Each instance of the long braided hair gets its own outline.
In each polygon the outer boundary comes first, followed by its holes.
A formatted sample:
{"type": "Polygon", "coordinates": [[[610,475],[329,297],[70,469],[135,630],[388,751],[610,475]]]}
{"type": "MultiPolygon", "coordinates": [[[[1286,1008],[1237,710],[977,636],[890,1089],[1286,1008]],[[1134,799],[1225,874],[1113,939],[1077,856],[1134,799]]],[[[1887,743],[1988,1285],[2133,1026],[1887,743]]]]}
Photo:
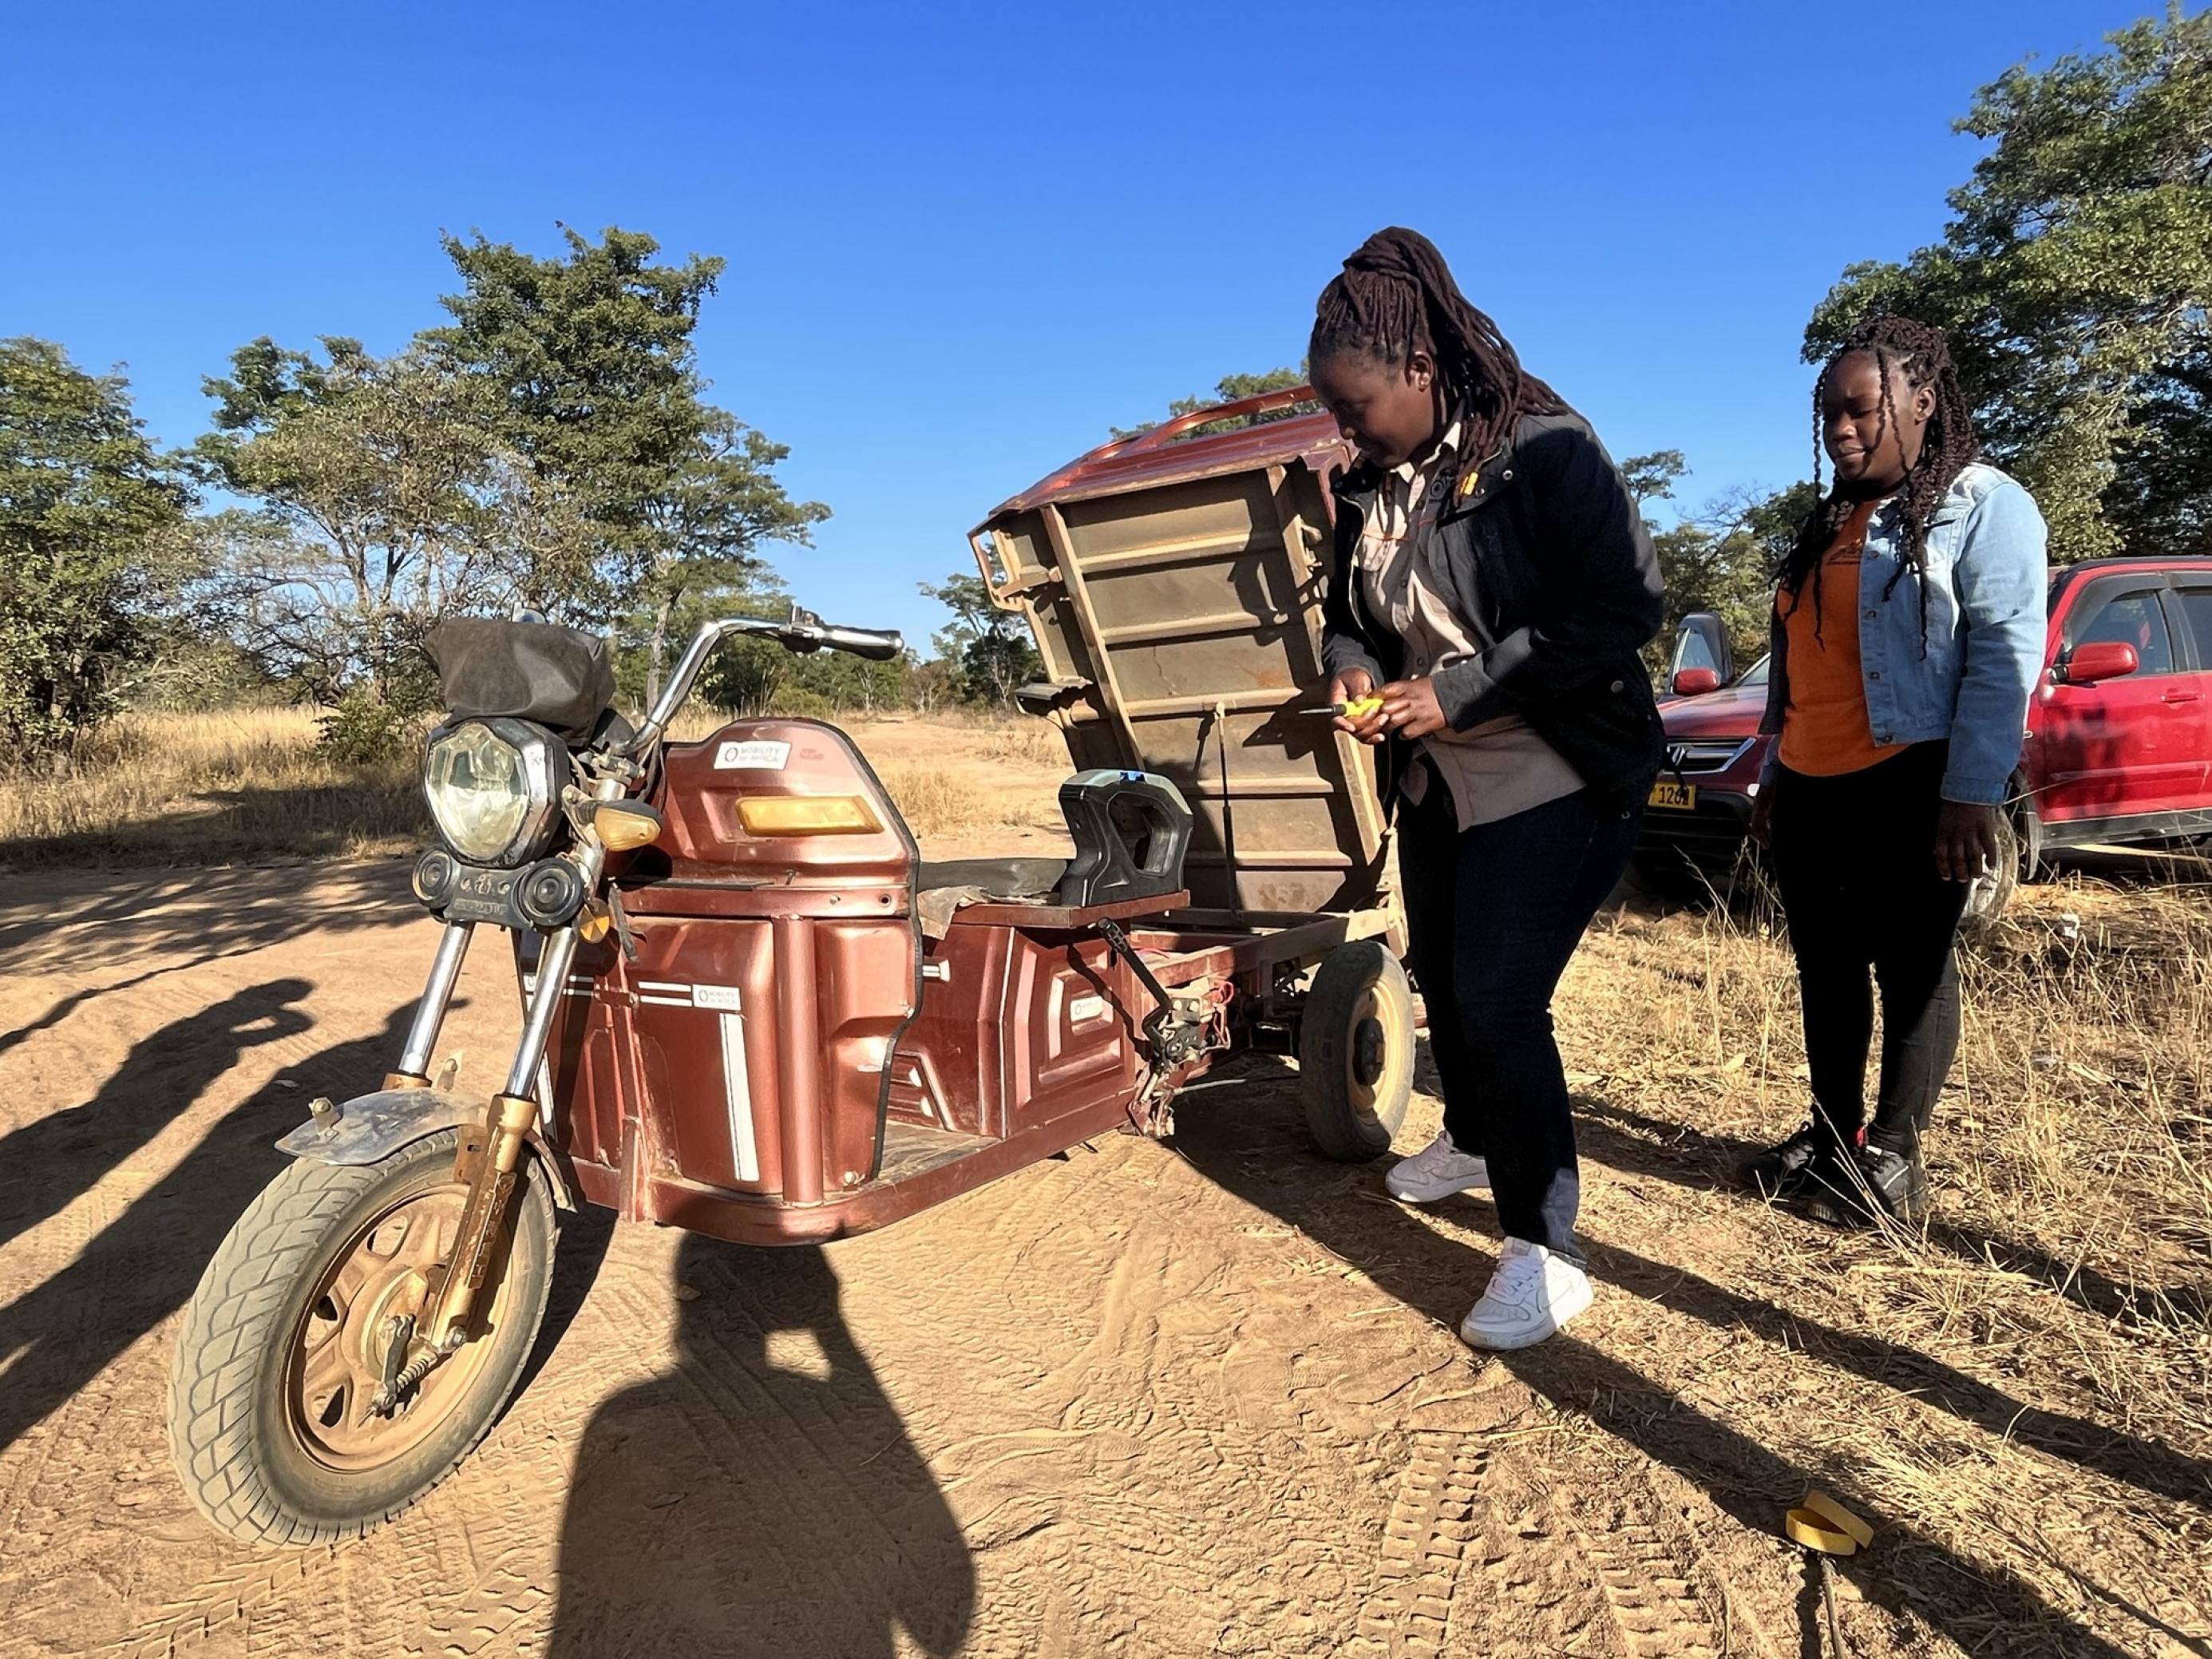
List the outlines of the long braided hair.
{"type": "Polygon", "coordinates": [[[1309,355],[1312,364],[1352,352],[1395,368],[1420,349],[1433,357],[1444,380],[1448,406],[1462,422],[1462,457],[1478,463],[1504,446],[1524,415],[1567,412],[1568,405],[1549,386],[1526,371],[1492,319],[1471,304],[1461,292],[1440,252],[1426,237],[1410,229],[1394,226],[1374,234],[1344,264],[1344,270],[1328,283],[1318,299],[1309,355]]]}
{"type": "MultiPolygon", "coordinates": [[[[1895,430],[1898,416],[1892,389],[1892,371],[1900,371],[1910,392],[1932,386],[1936,398],[1918,455],[1895,493],[1900,502],[1902,559],[1883,591],[1887,600],[1909,569],[1915,572],[1923,655],[1926,650],[1928,599],[1924,576],[1926,531],[1960,471],[1981,453],[1970,412],[1946,339],[1941,330],[1905,317],[1886,314],[1856,325],[1826,362],[1812,392],[1812,419],[1815,489],[1821,485],[1826,391],[1840,364],[1855,355],[1872,357],[1881,386],[1881,410],[1886,429],[1895,430]]],[[[1801,527],[1775,574],[1778,588],[1787,598],[1790,612],[1802,601],[1804,588],[1860,501],[1844,493],[1839,483],[1822,498],[1801,527]]],[[[1820,632],[1821,582],[1812,582],[1816,639],[1820,632]]]]}

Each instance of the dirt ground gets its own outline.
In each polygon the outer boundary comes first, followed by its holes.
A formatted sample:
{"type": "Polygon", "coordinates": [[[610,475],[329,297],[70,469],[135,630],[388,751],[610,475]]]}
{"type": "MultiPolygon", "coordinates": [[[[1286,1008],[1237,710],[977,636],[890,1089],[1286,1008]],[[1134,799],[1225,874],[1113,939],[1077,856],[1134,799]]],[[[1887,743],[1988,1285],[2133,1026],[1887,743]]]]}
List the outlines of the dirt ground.
{"type": "MultiPolygon", "coordinates": [[[[19,877],[0,901],[0,1654],[276,1655],[1354,1655],[1813,1656],[1826,1651],[1817,1575],[1777,1534],[1786,1507],[1856,1467],[1850,1435],[1778,1432],[1771,1398],[1796,1389],[1943,1458],[1984,1459],[2020,1437],[2075,1524],[2053,1530],[2084,1588],[2059,1606],[2013,1571],[2008,1541],[1876,1511],[1882,1541],[1836,1573],[1838,1615],[1851,1654],[2210,1654],[2202,1565],[2160,1559],[2108,1490],[2201,1506],[2202,1463],[1993,1376],[1926,1361],[1880,1326],[1838,1331],[1749,1277],[1788,1220],[1714,1188],[1696,1094],[1626,1100],[1585,1076],[1585,1218],[1600,1299],[1565,1338],[1523,1355],[1479,1363],[1452,1334],[1495,1259],[1492,1213],[1475,1197],[1414,1212],[1381,1194],[1379,1170],[1326,1164],[1307,1150],[1287,1070],[1255,1060],[1188,1098],[1171,1143],[1111,1136],[883,1232],[816,1250],[753,1253],[660,1231],[568,1218],[562,1271],[532,1380],[477,1455],[417,1509],[363,1541],[310,1552],[248,1553],[221,1540],[191,1510],[168,1465],[163,1384],[177,1316],[221,1236],[280,1163],[270,1146],[317,1094],[368,1087],[393,1056],[433,941],[398,864],[385,862],[204,872],[19,877]]],[[[445,1044],[477,1079],[500,1072],[514,1015],[504,963],[479,952],[445,1044]]],[[[1626,1019],[1606,936],[1572,969],[1560,1016],[1570,1055],[1626,1019]]],[[[1424,1093],[1399,1144],[1421,1145],[1438,1118],[1424,1093]]]]}

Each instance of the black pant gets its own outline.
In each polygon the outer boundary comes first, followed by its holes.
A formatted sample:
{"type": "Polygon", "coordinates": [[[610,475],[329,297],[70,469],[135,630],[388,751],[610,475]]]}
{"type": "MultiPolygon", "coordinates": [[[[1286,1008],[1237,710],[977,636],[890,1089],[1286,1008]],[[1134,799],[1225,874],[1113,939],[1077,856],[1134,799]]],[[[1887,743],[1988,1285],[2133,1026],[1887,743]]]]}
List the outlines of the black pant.
{"type": "Polygon", "coordinates": [[[1458,1150],[1486,1158],[1501,1231],[1580,1260],[1574,1233],[1580,1187],[1568,1092],[1549,1009],[1554,988],[1589,922],[1625,870],[1644,807],[1644,791],[1583,791],[1491,823],[1458,830],[1449,793],[1432,774],[1423,802],[1399,809],[1400,865],[1407,907],[1411,963],[1426,1002],[1430,1043],[1444,1098],[1444,1126],[1458,1150]]]}
{"type": "Polygon", "coordinates": [[[1939,874],[1934,854],[1948,745],[1921,744],[1863,771],[1824,779],[1782,769],[1772,787],[1772,856],[1801,982],[1806,1042],[1816,1110],[1847,1141],[1856,1139],[1865,1119],[1864,1080],[1874,1025],[1869,969],[1881,993],[1884,1040],[1871,1138],[1895,1151],[1906,1151],[1926,1130],[1960,1043],[1960,999],[1954,943],[1969,888],[1939,874]]]}

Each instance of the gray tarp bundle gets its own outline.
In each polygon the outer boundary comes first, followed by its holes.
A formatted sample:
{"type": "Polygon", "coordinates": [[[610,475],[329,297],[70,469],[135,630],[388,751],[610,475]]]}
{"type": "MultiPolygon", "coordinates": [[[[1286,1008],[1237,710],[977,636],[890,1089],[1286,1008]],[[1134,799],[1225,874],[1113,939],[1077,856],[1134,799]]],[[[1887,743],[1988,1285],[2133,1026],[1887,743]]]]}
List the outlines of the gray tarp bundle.
{"type": "Polygon", "coordinates": [[[586,739],[614,699],[613,674],[606,641],[566,627],[549,623],[479,618],[458,618],[441,622],[428,635],[425,645],[438,670],[447,708],[455,718],[510,717],[536,722],[571,742],[586,739]]]}

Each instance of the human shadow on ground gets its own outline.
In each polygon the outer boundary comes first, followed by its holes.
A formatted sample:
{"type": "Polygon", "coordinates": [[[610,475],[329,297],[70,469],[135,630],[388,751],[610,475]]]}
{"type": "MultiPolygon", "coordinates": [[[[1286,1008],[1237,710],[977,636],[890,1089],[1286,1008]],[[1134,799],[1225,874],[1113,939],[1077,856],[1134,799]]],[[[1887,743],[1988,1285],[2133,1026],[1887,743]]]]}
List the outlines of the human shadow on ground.
{"type": "Polygon", "coordinates": [[[746,1250],[692,1235],[679,1247],[676,1369],[605,1401],[586,1430],[568,1493],[558,1559],[558,1598],[550,1650],[555,1659],[777,1656],[777,1659],[888,1659],[906,1643],[932,1656],[951,1656],[965,1640],[974,1612],[975,1571],[958,1521],[841,1315],[838,1277],[818,1247],[746,1250]]]}
{"type": "MultiPolygon", "coordinates": [[[[342,1092],[380,1073],[402,1039],[410,1009],[403,1006],[376,1035],[331,1047],[286,1074],[301,1085],[296,1093],[263,1089],[225,1113],[172,1170],[132,1201],[64,1267],[0,1310],[0,1360],[12,1357],[0,1395],[0,1449],[90,1385],[117,1357],[184,1304],[229,1227],[286,1160],[272,1143],[300,1121],[303,1102],[319,1089],[342,1092]]],[[[313,988],[305,980],[287,977],[254,986],[143,1038],[84,1111],[88,1125],[134,1121],[143,1113],[164,1122],[182,1113],[249,1048],[308,1030],[313,1022],[297,1005],[313,988]]]]}
{"type": "MultiPolygon", "coordinates": [[[[0,1188],[0,1245],[56,1215],[154,1138],[249,1047],[304,1031],[307,1018],[287,1006],[257,1014],[269,1006],[264,987],[206,1012],[218,1022],[236,1012],[246,1015],[234,1044],[195,1040],[203,1029],[199,1015],[176,1023],[136,1048],[92,1101],[35,1117],[0,1138],[0,1169],[11,1177],[0,1188]]],[[[39,1022],[0,1036],[3,1054],[34,1031],[54,1027],[86,1003],[109,990],[127,989],[176,969],[161,969],[111,987],[83,989],[58,1001],[39,1022]]],[[[304,986],[304,981],[287,981],[278,986],[304,986]]]]}
{"type": "Polygon", "coordinates": [[[81,988],[55,1000],[42,1016],[0,1034],[0,1054],[5,1054],[40,1033],[57,1028],[79,1009],[105,995],[137,988],[155,980],[199,967],[213,962],[250,953],[262,946],[249,942],[154,969],[119,981],[81,988]]]}
{"type": "MultiPolygon", "coordinates": [[[[1191,1111],[1179,1118],[1175,1146],[1200,1172],[1229,1191],[1291,1224],[1356,1266],[1407,1308],[1455,1328],[1496,1261],[1493,1253],[1466,1249],[1379,1197],[1380,1168],[1328,1164],[1310,1151],[1295,1095],[1250,1060],[1253,1084],[1231,1110],[1191,1111]]],[[[1694,1483],[1746,1528],[1771,1534],[1807,1489],[1808,1473],[1746,1435],[1687,1405],[1667,1388],[1589,1344],[1565,1333],[1540,1346],[1494,1360],[1559,1407],[1572,1409],[1694,1483]]],[[[1893,1520],[1847,1482],[1827,1481],[1838,1498],[1885,1530],[1887,1541],[1877,1553],[1838,1564],[1865,1600],[1897,1615],[1922,1618],[1971,1651],[1991,1641],[1991,1620],[2049,1641],[2049,1650],[2101,1659],[2124,1659],[2124,1650],[2069,1620],[2023,1580],[1987,1563],[1968,1562],[1902,1521],[1893,1520]]],[[[1650,1263],[1630,1253],[1592,1246],[1594,1278],[1645,1294],[1663,1293],[1667,1304],[1732,1327],[1757,1310],[1767,1334],[1796,1326],[1784,1312],[1727,1292],[1693,1274],[1650,1263]]]]}

